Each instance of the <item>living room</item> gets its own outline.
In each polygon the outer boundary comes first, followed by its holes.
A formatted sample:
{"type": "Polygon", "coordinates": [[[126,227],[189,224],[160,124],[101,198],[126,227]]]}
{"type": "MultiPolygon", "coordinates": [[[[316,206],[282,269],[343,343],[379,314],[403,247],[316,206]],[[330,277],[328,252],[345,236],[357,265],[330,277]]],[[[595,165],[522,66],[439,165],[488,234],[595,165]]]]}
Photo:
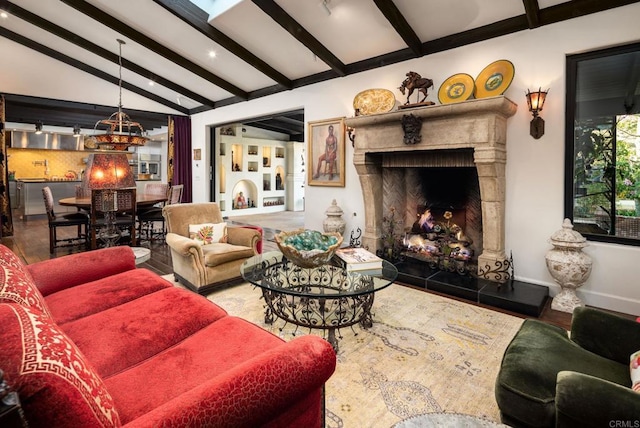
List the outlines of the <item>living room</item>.
{"type": "MultiPolygon", "coordinates": [[[[201,159],[192,163],[192,200],[197,203],[210,202],[213,184],[206,171],[218,159],[211,131],[223,125],[303,108],[306,123],[336,119],[357,120],[352,101],[356,95],[371,88],[385,88],[394,93],[397,107],[406,101],[397,89],[408,71],[415,71],[435,81],[427,99],[438,103],[437,89],[448,77],[462,72],[475,77],[489,64],[502,59],[510,61],[515,69],[514,78],[503,97],[516,104],[515,114],[506,119],[505,140],[506,153],[504,197],[504,250],[513,257],[515,279],[549,288],[551,297],[557,295],[561,289],[547,269],[545,256],[552,247],[550,237],[561,228],[565,217],[567,76],[567,56],[619,46],[638,43],[637,18],[640,14],[640,3],[634,2],[608,10],[509,34],[361,72],[191,114],[192,149],[201,151],[201,159]],[[531,113],[527,107],[526,92],[538,89],[550,89],[541,115],[545,124],[544,135],[535,139],[530,131],[531,113]]],[[[640,298],[635,285],[638,277],[639,246],[589,240],[584,252],[591,257],[593,264],[590,277],[576,292],[586,305],[630,315],[640,315],[640,298]]],[[[366,239],[375,240],[374,228],[368,223],[367,204],[358,168],[354,161],[360,140],[356,126],[354,145],[344,134],[345,148],[344,186],[304,185],[304,227],[321,231],[326,211],[334,199],[344,212],[345,237],[360,228],[366,239]]],[[[378,372],[352,381],[364,383],[373,391],[384,391],[385,400],[403,389],[417,395],[418,388],[386,381],[378,372]]],[[[231,312],[241,296],[219,296],[219,305],[231,312]]],[[[354,346],[362,337],[345,330],[343,349],[354,346]]],[[[285,177],[285,190],[289,183],[308,179],[306,170],[301,176],[285,177]]],[[[478,373],[461,358],[459,365],[471,376],[478,373]]],[[[450,334],[471,336],[473,332],[456,330],[444,324],[450,334]]],[[[422,343],[432,340],[411,330],[412,339],[422,343]]],[[[306,158],[306,168],[313,169],[317,159],[306,158]]],[[[388,315],[389,306],[382,306],[379,313],[388,315]]],[[[336,402],[329,402],[328,409],[335,411],[336,402]]],[[[425,358],[437,359],[425,350],[425,358]]],[[[493,361],[495,371],[501,361],[493,361]]],[[[341,407],[343,415],[352,411],[341,407]]],[[[280,335],[277,326],[271,332],[280,335]]],[[[507,329],[504,336],[515,333],[507,329]]],[[[328,427],[334,422],[325,419],[328,427]]],[[[349,383],[340,385],[349,389],[349,383]]]]}

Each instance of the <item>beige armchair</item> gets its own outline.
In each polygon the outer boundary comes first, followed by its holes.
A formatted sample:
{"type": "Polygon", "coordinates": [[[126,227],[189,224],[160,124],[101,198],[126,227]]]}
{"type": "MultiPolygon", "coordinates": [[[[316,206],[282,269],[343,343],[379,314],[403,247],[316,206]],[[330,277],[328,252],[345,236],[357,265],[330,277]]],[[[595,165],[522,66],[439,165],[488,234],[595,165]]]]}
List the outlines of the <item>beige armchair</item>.
{"type": "Polygon", "coordinates": [[[190,289],[200,294],[206,294],[212,289],[240,279],[240,266],[248,258],[258,254],[257,247],[262,238],[261,233],[255,229],[239,227],[228,227],[228,239],[226,243],[218,242],[205,245],[201,245],[189,237],[189,225],[224,222],[217,203],[187,203],[164,206],[163,213],[167,227],[166,243],[170,248],[175,279],[190,289]]]}

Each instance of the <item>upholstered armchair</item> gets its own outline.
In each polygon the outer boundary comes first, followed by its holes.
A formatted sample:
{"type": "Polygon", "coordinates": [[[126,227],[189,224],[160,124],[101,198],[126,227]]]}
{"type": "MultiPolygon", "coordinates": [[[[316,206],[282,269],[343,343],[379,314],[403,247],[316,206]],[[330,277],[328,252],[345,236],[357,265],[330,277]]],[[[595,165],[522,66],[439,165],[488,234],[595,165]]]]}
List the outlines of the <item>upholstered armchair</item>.
{"type": "Polygon", "coordinates": [[[189,203],[185,204],[166,205],[163,209],[163,214],[167,227],[166,243],[170,248],[175,279],[190,289],[200,294],[205,294],[214,288],[236,280],[240,278],[240,266],[248,258],[258,254],[257,247],[262,238],[261,231],[252,228],[236,227],[226,227],[226,235],[223,231],[220,237],[213,240],[205,241],[197,240],[198,236],[194,236],[193,227],[200,225],[213,225],[212,230],[224,224],[220,210],[216,203],[189,203]]]}
{"type": "Polygon", "coordinates": [[[640,393],[631,390],[630,355],[640,350],[640,323],[592,308],[578,308],[574,311],[570,335],[564,329],[532,319],[526,320],[506,350],[497,379],[495,392],[503,423],[516,427],[611,427],[640,420],[640,393]]]}

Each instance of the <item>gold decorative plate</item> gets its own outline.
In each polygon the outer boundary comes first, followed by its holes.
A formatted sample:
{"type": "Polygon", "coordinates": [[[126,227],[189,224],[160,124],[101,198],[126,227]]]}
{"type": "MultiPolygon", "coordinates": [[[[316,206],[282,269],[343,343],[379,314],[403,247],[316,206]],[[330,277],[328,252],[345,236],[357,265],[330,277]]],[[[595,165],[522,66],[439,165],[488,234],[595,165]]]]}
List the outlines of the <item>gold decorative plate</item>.
{"type": "Polygon", "coordinates": [[[359,93],[354,97],[353,104],[354,109],[358,111],[360,115],[366,115],[389,112],[395,107],[396,101],[394,93],[386,89],[368,89],[359,93]]]}
{"type": "Polygon", "coordinates": [[[474,82],[473,77],[465,73],[459,73],[449,77],[443,82],[438,91],[438,98],[441,104],[457,103],[468,100],[473,95],[474,89],[474,82]]]}
{"type": "Polygon", "coordinates": [[[508,89],[513,79],[515,72],[514,66],[509,60],[499,60],[490,64],[481,71],[475,81],[475,90],[474,92],[475,98],[483,98],[501,95],[508,89]]]}

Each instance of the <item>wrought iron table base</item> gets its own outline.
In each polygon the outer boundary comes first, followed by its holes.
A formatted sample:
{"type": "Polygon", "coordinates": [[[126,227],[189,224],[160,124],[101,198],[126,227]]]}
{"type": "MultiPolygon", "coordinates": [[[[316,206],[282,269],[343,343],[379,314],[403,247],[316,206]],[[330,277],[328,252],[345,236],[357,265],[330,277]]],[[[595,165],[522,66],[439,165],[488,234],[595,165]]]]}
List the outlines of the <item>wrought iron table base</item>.
{"type": "Polygon", "coordinates": [[[287,294],[263,288],[261,292],[266,303],[265,310],[265,323],[272,324],[278,318],[295,325],[312,329],[322,329],[327,331],[327,339],[337,353],[339,349],[338,340],[342,336],[336,335],[336,330],[345,327],[349,327],[359,323],[363,329],[371,328],[373,324],[371,310],[374,300],[374,292],[353,296],[328,295],[321,297],[310,297],[287,294]]]}

